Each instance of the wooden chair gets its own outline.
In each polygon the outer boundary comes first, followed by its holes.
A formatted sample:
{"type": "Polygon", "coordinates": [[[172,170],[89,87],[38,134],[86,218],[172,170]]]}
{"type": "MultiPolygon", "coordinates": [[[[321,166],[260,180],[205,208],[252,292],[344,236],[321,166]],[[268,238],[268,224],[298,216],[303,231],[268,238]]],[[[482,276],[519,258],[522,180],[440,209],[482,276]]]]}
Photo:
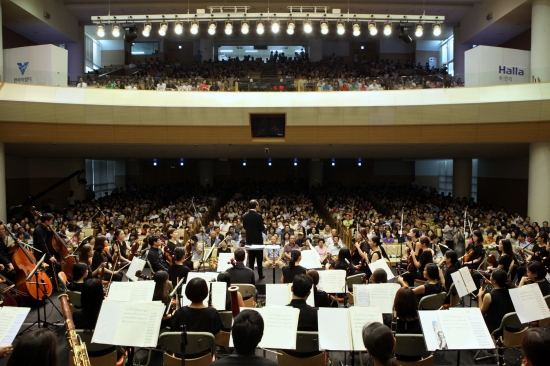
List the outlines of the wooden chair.
{"type": "Polygon", "coordinates": [[[256,293],[256,289],[254,285],[248,284],[233,284],[234,286],[238,286],[239,288],[239,292],[242,296],[245,307],[255,307],[256,299],[255,301],[256,293]]]}
{"type": "Polygon", "coordinates": [[[277,360],[278,364],[282,366],[293,366],[297,365],[304,366],[322,366],[326,365],[325,352],[319,352],[318,332],[306,332],[298,331],[296,341],[296,350],[292,350],[294,354],[300,353],[307,354],[318,352],[320,353],[307,357],[299,357],[295,355],[291,355],[282,350],[279,350],[280,355],[278,355],[277,360]]]}
{"type": "MultiPolygon", "coordinates": [[[[185,359],[185,364],[192,366],[207,366],[212,362],[215,351],[215,338],[211,333],[203,332],[187,332],[187,339],[186,354],[200,354],[205,352],[209,352],[206,355],[192,359],[185,359]]],[[[167,332],[160,335],[159,340],[159,344],[164,351],[163,358],[164,364],[165,366],[172,365],[181,365],[181,359],[174,356],[171,354],[180,354],[181,344],[181,332],[167,332]]]]}
{"type": "Polygon", "coordinates": [[[441,292],[437,294],[434,294],[422,297],[422,298],[419,303],[419,310],[436,310],[440,309],[443,305],[446,296],[446,292],[441,292]]]}

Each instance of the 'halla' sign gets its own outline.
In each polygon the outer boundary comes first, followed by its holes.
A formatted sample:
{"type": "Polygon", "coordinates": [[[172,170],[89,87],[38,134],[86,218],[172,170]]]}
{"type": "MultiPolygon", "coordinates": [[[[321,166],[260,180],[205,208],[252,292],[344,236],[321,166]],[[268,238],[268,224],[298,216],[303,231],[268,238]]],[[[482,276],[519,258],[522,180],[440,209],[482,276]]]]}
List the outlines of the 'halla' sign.
{"type": "Polygon", "coordinates": [[[515,75],[522,76],[524,75],[524,70],[520,69],[517,67],[513,67],[509,68],[505,66],[499,66],[499,74],[515,75]]]}

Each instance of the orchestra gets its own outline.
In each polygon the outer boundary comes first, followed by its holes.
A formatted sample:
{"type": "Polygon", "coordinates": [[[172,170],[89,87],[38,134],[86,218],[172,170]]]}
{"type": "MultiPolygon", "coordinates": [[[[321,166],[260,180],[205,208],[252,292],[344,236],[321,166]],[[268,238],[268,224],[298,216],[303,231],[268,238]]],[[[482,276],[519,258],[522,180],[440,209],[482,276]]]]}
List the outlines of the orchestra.
{"type": "MultiPolygon", "coordinates": [[[[465,238],[464,255],[459,258],[456,250],[446,250],[441,255],[438,240],[421,234],[420,228],[407,223],[409,229],[403,237],[403,257],[386,255],[400,245],[398,236],[394,241],[381,240],[378,234],[394,235],[391,226],[358,224],[354,235],[348,235],[346,231],[353,232],[353,225],[343,229],[345,235],[328,228],[330,245],[326,246],[324,238],[306,239],[298,242],[293,234],[288,234],[284,247],[279,246],[279,235],[268,219],[264,235],[272,234],[264,244],[277,245],[279,249],[265,249],[263,253],[263,267],[281,271],[281,283],[294,284],[293,299],[289,305],[300,309],[301,330],[317,330],[306,325],[306,318],[316,319],[316,308],[330,306],[335,294],[328,294],[319,287],[319,271],[344,270],[347,278],[357,273],[366,273],[363,281],[372,284],[388,282],[386,272],[381,269],[371,272],[369,265],[380,260],[396,265],[397,281],[402,287],[395,296],[393,318],[384,317],[384,322],[397,333],[422,335],[417,308],[422,297],[449,291],[453,282],[451,275],[463,267],[468,268],[475,282],[480,284],[480,289],[476,296],[479,309],[484,316],[489,330],[497,329],[503,316],[514,309],[508,290],[516,283],[518,287],[536,283],[544,296],[550,295],[550,285],[547,280],[549,251],[548,234],[543,231],[538,233],[529,246],[517,244],[499,235],[495,235],[497,245],[484,244],[486,235],[477,225],[473,227],[471,239],[465,238]],[[301,266],[303,250],[316,251],[323,268],[309,270],[301,266]],[[304,303],[308,296],[314,297],[315,309],[304,303]],[[401,264],[408,270],[401,275],[401,264]]],[[[9,229],[0,223],[0,277],[17,285],[16,289],[25,292],[25,296],[11,289],[5,291],[20,304],[32,303],[31,297],[36,288],[24,290],[20,278],[31,271],[38,258],[45,254],[45,260],[38,272],[50,287],[49,294],[38,296],[36,302],[55,291],[55,274],[65,270],[68,256],[75,258],[75,262],[70,268],[67,290],[81,292],[82,308],[74,311],[73,318],[76,329],[94,329],[103,299],[112,281],[124,281],[124,274],[134,257],[146,260],[151,271],[149,276],[142,272],[136,275],[141,280],[151,280],[155,282],[154,300],[161,301],[167,309],[161,320],[161,329],[180,329],[207,331],[219,336],[220,331],[225,329],[216,312],[202,302],[210,295],[207,282],[200,278],[186,281],[190,273],[198,270],[208,245],[194,234],[199,228],[190,230],[187,242],[181,242],[180,232],[172,227],[166,230],[166,240],[157,234],[157,230],[147,230],[147,236],[140,236],[134,231],[114,230],[112,240],[108,240],[101,230],[78,245],[74,245],[60,236],[52,238],[49,228],[54,226],[54,216],[46,213],[41,215],[33,235],[33,246],[16,239],[11,247],[6,246],[9,229]],[[183,308],[169,296],[169,289],[174,288],[181,278],[186,285],[184,294],[192,303],[183,308]],[[65,247],[73,254],[62,257],[65,247]],[[57,247],[49,244],[53,241],[63,240],[57,247]]],[[[256,284],[254,271],[244,265],[246,250],[236,247],[231,233],[222,233],[226,238],[218,242],[217,232],[213,230],[217,244],[209,262],[211,269],[216,267],[220,253],[233,253],[235,261],[233,268],[218,275],[218,281],[227,282],[227,302],[223,312],[231,308],[229,287],[233,284],[244,283],[256,284]]],[[[399,361],[414,361],[406,356],[396,355],[399,361]]],[[[245,306],[240,292],[237,297],[240,308],[245,306]]],[[[436,231],[424,228],[423,234],[432,234],[436,231]]],[[[316,230],[315,220],[306,224],[316,230]]],[[[449,303],[449,293],[444,303],[449,303]]]]}

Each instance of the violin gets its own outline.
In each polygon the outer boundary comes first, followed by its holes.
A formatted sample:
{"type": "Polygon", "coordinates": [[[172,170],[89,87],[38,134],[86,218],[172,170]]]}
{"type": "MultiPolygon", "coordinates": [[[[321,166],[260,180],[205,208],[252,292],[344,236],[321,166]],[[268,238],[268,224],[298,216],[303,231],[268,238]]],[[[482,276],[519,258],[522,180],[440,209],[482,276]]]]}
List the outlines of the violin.
{"type": "Polygon", "coordinates": [[[137,270],[139,271],[136,271],[135,276],[144,280],[151,280],[151,278],[150,277],[145,275],[141,270],[137,270]]]}
{"type": "Polygon", "coordinates": [[[163,251],[165,259],[168,263],[168,264],[172,264],[172,261],[173,253],[167,245],[168,244],[162,244],[164,250],[163,251]]]}
{"type": "Polygon", "coordinates": [[[408,262],[407,266],[407,270],[410,272],[416,272],[417,270],[416,266],[415,266],[413,257],[412,256],[412,250],[407,244],[407,251],[406,249],[407,255],[407,262],[408,262]]]}

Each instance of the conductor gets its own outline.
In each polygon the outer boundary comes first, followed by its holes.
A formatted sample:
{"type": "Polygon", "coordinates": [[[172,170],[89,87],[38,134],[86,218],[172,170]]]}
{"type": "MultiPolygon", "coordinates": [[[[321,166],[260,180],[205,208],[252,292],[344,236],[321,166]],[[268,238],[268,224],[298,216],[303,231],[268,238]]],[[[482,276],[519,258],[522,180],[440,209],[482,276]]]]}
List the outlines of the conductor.
{"type": "MultiPolygon", "coordinates": [[[[244,228],[246,232],[246,245],[259,244],[263,244],[263,238],[262,233],[265,229],[263,218],[256,210],[258,205],[258,201],[253,199],[249,203],[250,210],[244,215],[242,220],[244,228]]],[[[254,269],[254,262],[257,261],[257,265],[259,277],[260,280],[264,278],[262,265],[263,257],[263,250],[248,250],[249,268],[254,269]]]]}

